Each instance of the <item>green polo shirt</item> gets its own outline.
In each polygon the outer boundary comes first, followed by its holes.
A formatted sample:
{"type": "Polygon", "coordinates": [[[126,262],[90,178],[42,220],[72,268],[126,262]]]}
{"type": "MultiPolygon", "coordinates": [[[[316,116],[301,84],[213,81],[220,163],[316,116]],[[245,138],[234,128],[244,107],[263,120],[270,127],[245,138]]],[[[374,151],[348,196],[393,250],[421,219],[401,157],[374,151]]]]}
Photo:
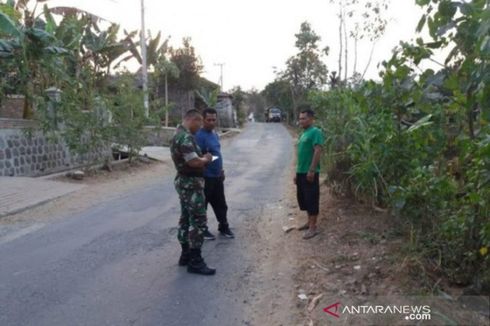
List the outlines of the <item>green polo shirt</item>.
{"type": "MultiPolygon", "coordinates": [[[[297,149],[297,166],[296,173],[308,173],[311,164],[313,159],[314,151],[314,147],[317,145],[323,146],[325,141],[323,133],[318,127],[310,126],[309,128],[303,131],[298,140],[297,149]]],[[[320,172],[320,164],[317,165],[316,172],[320,172]]]]}

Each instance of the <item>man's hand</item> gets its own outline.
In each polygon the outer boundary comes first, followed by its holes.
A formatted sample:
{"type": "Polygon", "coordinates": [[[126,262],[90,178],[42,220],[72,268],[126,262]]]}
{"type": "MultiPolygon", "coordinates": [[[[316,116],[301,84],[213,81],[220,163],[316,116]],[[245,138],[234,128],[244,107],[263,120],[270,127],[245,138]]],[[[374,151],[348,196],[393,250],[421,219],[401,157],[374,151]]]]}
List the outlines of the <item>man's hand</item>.
{"type": "Polygon", "coordinates": [[[314,145],[314,153],[311,165],[310,164],[309,170],[307,174],[307,180],[309,183],[313,183],[315,178],[315,171],[319,165],[319,164],[321,157],[322,150],[322,146],[318,145],[314,145]]]}
{"type": "Polygon", "coordinates": [[[209,164],[212,160],[212,155],[208,153],[208,154],[203,155],[202,157],[198,157],[197,155],[197,153],[195,158],[191,160],[186,162],[186,165],[193,168],[202,168],[209,164]]]}
{"type": "Polygon", "coordinates": [[[208,163],[212,162],[212,154],[208,153],[207,153],[205,154],[204,154],[203,158],[207,160],[207,164],[208,163]]]}
{"type": "Polygon", "coordinates": [[[307,174],[307,180],[309,183],[313,183],[315,178],[315,173],[310,171],[307,174]]]}
{"type": "Polygon", "coordinates": [[[293,179],[294,184],[297,184],[297,179],[296,174],[293,179]]]}
{"type": "Polygon", "coordinates": [[[221,170],[221,174],[220,177],[221,177],[223,181],[225,181],[225,177],[226,179],[224,170],[221,170]]]}

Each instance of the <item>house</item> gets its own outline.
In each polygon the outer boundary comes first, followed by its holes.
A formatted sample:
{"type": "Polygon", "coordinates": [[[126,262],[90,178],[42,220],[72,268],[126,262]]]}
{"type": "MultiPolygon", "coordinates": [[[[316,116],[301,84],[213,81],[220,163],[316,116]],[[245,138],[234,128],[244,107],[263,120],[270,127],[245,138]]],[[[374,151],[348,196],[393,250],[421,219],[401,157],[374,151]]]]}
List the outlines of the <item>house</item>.
{"type": "Polygon", "coordinates": [[[217,100],[216,109],[218,113],[219,119],[219,128],[233,128],[238,126],[238,122],[237,113],[232,104],[233,95],[223,92],[221,92],[218,96],[217,100]]]}

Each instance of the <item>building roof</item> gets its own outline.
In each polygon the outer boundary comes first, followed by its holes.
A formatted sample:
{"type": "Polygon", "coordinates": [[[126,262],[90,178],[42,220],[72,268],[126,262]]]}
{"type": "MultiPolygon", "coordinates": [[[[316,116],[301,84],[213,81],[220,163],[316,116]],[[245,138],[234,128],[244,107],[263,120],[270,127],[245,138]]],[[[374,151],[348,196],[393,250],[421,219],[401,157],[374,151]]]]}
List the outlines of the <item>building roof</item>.
{"type": "Polygon", "coordinates": [[[232,99],[234,97],[230,94],[225,92],[219,92],[221,93],[217,95],[218,99],[228,98],[232,99]]]}

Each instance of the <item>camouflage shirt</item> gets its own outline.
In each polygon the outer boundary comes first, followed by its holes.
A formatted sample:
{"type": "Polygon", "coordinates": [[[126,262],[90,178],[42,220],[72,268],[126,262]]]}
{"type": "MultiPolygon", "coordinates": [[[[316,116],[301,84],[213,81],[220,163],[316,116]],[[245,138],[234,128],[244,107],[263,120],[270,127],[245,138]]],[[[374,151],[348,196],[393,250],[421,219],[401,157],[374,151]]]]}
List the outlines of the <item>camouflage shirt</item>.
{"type": "Polygon", "coordinates": [[[171,141],[170,150],[173,162],[179,175],[195,177],[203,177],[204,168],[193,168],[187,165],[186,163],[191,160],[202,156],[201,150],[197,144],[194,135],[182,125],[179,125],[176,130],[175,134],[171,141]]]}

